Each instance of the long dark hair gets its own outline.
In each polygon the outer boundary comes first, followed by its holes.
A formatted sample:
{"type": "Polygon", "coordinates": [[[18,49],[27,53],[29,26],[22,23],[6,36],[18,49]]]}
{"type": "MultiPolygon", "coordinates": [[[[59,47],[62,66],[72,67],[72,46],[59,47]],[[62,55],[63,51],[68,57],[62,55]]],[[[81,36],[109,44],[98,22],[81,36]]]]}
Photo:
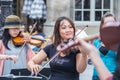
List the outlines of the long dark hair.
{"type": "Polygon", "coordinates": [[[61,38],[59,28],[60,30],[60,25],[61,21],[66,20],[70,23],[74,30],[74,37],[75,35],[75,26],[71,19],[70,19],[66,17],[59,17],[56,21],[54,28],[53,37],[53,44],[56,46],[61,43],[61,38]]]}
{"type": "Polygon", "coordinates": [[[9,49],[8,44],[7,46],[9,39],[10,41],[11,37],[9,33],[9,29],[5,29],[2,36],[2,40],[4,45],[7,49],[9,49]]]}
{"type": "Polygon", "coordinates": [[[113,80],[120,80],[120,43],[119,45],[117,54],[116,61],[116,68],[115,72],[113,76],[113,80]]]}

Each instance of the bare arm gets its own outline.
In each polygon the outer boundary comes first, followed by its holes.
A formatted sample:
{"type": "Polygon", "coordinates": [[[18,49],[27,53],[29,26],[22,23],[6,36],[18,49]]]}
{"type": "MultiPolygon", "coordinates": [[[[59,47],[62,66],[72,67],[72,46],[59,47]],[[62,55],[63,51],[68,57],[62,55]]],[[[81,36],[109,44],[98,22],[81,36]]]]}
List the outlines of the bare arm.
{"type": "Polygon", "coordinates": [[[18,56],[14,55],[0,55],[0,60],[12,60],[16,62],[18,60],[18,56]]]}
{"type": "Polygon", "coordinates": [[[0,60],[6,60],[8,56],[6,55],[0,55],[0,60]]]}
{"type": "MultiPolygon", "coordinates": [[[[87,65],[87,55],[82,53],[78,53],[76,56],[76,68],[77,72],[80,72],[81,73],[86,69],[87,65]]],[[[75,43],[79,43],[79,39],[77,37],[75,40],[75,43]]],[[[74,47],[77,48],[79,51],[80,49],[80,47],[78,46],[74,47]]]]}
{"type": "MultiPolygon", "coordinates": [[[[77,72],[80,72],[81,73],[86,69],[87,65],[87,55],[86,54],[78,53],[76,56],[76,68],[77,72]]],[[[79,43],[79,39],[77,38],[75,38],[75,43],[78,44],[79,43]]],[[[73,47],[76,48],[78,50],[80,50],[80,47],[78,46],[73,47]]],[[[69,45],[68,44],[68,46],[69,46],[69,45]]]]}
{"type": "MultiPolygon", "coordinates": [[[[100,80],[105,80],[109,77],[112,76],[112,75],[102,61],[99,56],[93,55],[95,54],[91,52],[89,56],[91,59],[98,72],[100,80]]],[[[95,53],[98,54],[100,53],[95,53]]]]}
{"type": "Polygon", "coordinates": [[[28,62],[27,66],[28,70],[32,71],[31,72],[36,74],[39,73],[40,69],[40,65],[39,64],[47,57],[46,53],[42,50],[37,54],[28,62]]]}
{"type": "Polygon", "coordinates": [[[81,73],[86,69],[87,63],[87,55],[83,55],[82,53],[78,54],[77,53],[76,59],[76,63],[77,63],[76,67],[77,71],[81,73]]]}
{"type": "Polygon", "coordinates": [[[100,58],[98,51],[93,45],[89,44],[82,40],[79,40],[80,46],[80,48],[81,52],[87,54],[91,59],[99,74],[99,76],[100,80],[104,80],[109,77],[112,76],[112,75],[106,67],[100,58]]]}

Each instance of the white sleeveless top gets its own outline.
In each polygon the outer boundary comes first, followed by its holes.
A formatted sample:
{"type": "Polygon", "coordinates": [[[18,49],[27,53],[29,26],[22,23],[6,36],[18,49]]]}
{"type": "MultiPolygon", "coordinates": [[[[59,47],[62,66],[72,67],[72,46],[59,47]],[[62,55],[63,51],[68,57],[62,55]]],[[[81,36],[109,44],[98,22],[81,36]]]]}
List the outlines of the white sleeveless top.
{"type": "MultiPolygon", "coordinates": [[[[10,60],[5,60],[4,64],[3,75],[11,74],[10,73],[12,68],[13,69],[21,69],[26,68],[26,55],[28,47],[28,45],[25,45],[21,53],[18,57],[18,60],[15,64],[14,61],[10,60]]],[[[23,46],[19,47],[15,47],[9,40],[8,44],[8,48],[9,46],[10,50],[6,49],[6,50],[5,54],[8,55],[18,55],[22,47],[23,46]]]]}

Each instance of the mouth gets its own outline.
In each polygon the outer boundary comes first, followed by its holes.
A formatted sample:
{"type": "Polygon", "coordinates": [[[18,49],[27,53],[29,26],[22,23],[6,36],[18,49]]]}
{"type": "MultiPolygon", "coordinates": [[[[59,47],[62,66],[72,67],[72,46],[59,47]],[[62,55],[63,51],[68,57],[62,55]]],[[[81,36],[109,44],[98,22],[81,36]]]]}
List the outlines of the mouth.
{"type": "Polygon", "coordinates": [[[16,33],[14,33],[13,36],[15,37],[19,34],[16,33]]]}
{"type": "Polygon", "coordinates": [[[66,34],[67,37],[73,37],[73,34],[66,34]]]}

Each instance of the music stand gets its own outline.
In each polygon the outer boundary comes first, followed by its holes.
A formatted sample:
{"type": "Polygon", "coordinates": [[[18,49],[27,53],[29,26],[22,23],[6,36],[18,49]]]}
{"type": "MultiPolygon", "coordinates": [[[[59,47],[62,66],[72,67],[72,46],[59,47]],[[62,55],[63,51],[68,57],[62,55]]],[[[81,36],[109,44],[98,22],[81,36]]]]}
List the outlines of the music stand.
{"type": "Polygon", "coordinates": [[[10,75],[5,75],[1,77],[0,76],[0,80],[47,80],[42,78],[43,77],[31,76],[16,76],[12,74],[8,74],[10,75]]]}
{"type": "Polygon", "coordinates": [[[10,73],[11,74],[13,74],[19,76],[19,75],[22,76],[28,76],[32,73],[27,69],[25,68],[23,69],[12,69],[10,73]]]}
{"type": "Polygon", "coordinates": [[[4,75],[0,77],[0,80],[48,80],[51,72],[50,69],[51,68],[45,68],[42,70],[40,72],[37,76],[30,76],[31,74],[30,70],[29,72],[28,69],[24,68],[26,69],[12,69],[9,75],[4,75]]]}
{"type": "MultiPolygon", "coordinates": [[[[50,68],[45,68],[39,72],[41,74],[49,78],[51,73],[51,72],[50,68]]],[[[39,75],[38,74],[38,76],[39,76],[39,75]]]]}

